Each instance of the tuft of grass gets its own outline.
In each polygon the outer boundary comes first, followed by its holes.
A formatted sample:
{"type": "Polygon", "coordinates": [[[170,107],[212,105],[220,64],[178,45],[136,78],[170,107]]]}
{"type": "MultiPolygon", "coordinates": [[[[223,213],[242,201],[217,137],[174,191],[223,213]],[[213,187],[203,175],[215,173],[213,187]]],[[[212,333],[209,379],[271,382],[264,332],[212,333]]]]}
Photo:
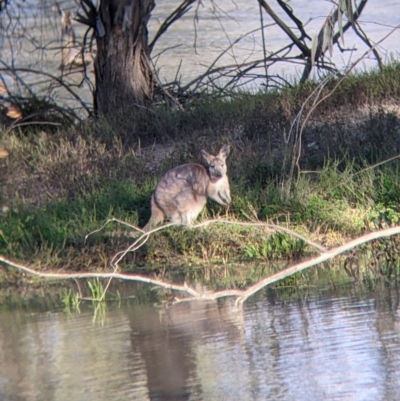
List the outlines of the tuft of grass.
{"type": "Polygon", "coordinates": [[[286,233],[278,232],[265,239],[261,239],[260,243],[256,244],[252,244],[244,248],[245,255],[251,259],[262,259],[267,260],[271,259],[292,258],[298,257],[304,253],[305,247],[304,241],[292,237],[286,233]]]}
{"type": "Polygon", "coordinates": [[[72,311],[76,313],[80,313],[80,299],[79,294],[75,293],[73,293],[71,289],[65,289],[65,287],[61,295],[61,300],[64,305],[64,310],[69,313],[72,311]]]}
{"type": "Polygon", "coordinates": [[[90,290],[92,301],[105,301],[105,290],[101,282],[97,277],[95,280],[91,281],[90,280],[87,282],[89,290],[90,290]]]}

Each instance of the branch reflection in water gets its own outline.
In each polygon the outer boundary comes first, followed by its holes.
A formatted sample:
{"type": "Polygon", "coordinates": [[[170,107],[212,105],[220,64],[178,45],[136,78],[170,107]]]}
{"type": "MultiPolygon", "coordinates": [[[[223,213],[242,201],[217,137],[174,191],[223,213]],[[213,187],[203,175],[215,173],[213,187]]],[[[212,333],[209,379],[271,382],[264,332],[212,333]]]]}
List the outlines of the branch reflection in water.
{"type": "Polygon", "coordinates": [[[206,302],[181,303],[168,308],[121,297],[121,302],[109,303],[102,319],[93,323],[93,308],[89,302],[81,304],[81,313],[67,314],[48,303],[39,308],[37,303],[4,305],[0,313],[0,398],[5,401],[20,400],[125,400],[129,399],[152,400],[224,400],[229,399],[252,400],[270,399],[289,400],[395,400],[400,383],[399,292],[386,288],[370,293],[360,287],[349,286],[330,293],[319,290],[311,294],[307,292],[291,296],[277,290],[262,291],[238,309],[232,299],[206,302]]]}

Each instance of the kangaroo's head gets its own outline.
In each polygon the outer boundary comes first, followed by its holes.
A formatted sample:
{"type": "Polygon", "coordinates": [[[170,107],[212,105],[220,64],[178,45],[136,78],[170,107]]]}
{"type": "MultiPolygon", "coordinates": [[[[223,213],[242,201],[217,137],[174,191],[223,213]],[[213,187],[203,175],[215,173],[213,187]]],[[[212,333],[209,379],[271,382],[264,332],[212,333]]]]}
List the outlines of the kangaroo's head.
{"type": "Polygon", "coordinates": [[[204,150],[200,151],[203,157],[206,162],[209,175],[211,180],[217,180],[225,176],[227,171],[226,159],[229,154],[230,150],[230,145],[224,145],[216,156],[210,154],[204,150]]]}

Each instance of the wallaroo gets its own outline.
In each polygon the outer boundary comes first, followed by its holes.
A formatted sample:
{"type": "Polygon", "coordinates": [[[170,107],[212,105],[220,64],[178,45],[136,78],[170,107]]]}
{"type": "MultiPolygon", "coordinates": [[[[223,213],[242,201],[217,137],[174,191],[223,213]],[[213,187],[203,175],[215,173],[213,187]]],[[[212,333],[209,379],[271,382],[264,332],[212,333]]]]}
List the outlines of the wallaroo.
{"type": "Polygon", "coordinates": [[[149,231],[167,218],[173,223],[185,225],[192,225],[206,204],[207,196],[222,205],[227,205],[231,203],[229,182],[227,172],[226,159],[230,151],[230,145],[224,145],[216,156],[210,154],[204,150],[200,151],[206,163],[206,167],[200,164],[190,163],[178,166],[168,171],[160,180],[151,198],[151,216],[149,221],[143,229],[145,231],[149,231]]]}

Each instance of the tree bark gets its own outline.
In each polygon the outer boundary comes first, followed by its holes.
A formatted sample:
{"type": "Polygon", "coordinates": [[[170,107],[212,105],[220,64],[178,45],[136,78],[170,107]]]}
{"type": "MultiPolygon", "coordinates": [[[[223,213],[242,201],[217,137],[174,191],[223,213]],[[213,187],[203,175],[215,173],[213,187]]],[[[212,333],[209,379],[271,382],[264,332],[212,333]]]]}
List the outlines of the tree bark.
{"type": "Polygon", "coordinates": [[[97,54],[95,62],[95,69],[96,89],[94,95],[94,109],[97,114],[106,114],[118,111],[127,106],[148,106],[153,100],[153,82],[149,51],[147,24],[155,4],[154,0],[101,0],[99,8],[98,20],[96,22],[97,54]]]}

